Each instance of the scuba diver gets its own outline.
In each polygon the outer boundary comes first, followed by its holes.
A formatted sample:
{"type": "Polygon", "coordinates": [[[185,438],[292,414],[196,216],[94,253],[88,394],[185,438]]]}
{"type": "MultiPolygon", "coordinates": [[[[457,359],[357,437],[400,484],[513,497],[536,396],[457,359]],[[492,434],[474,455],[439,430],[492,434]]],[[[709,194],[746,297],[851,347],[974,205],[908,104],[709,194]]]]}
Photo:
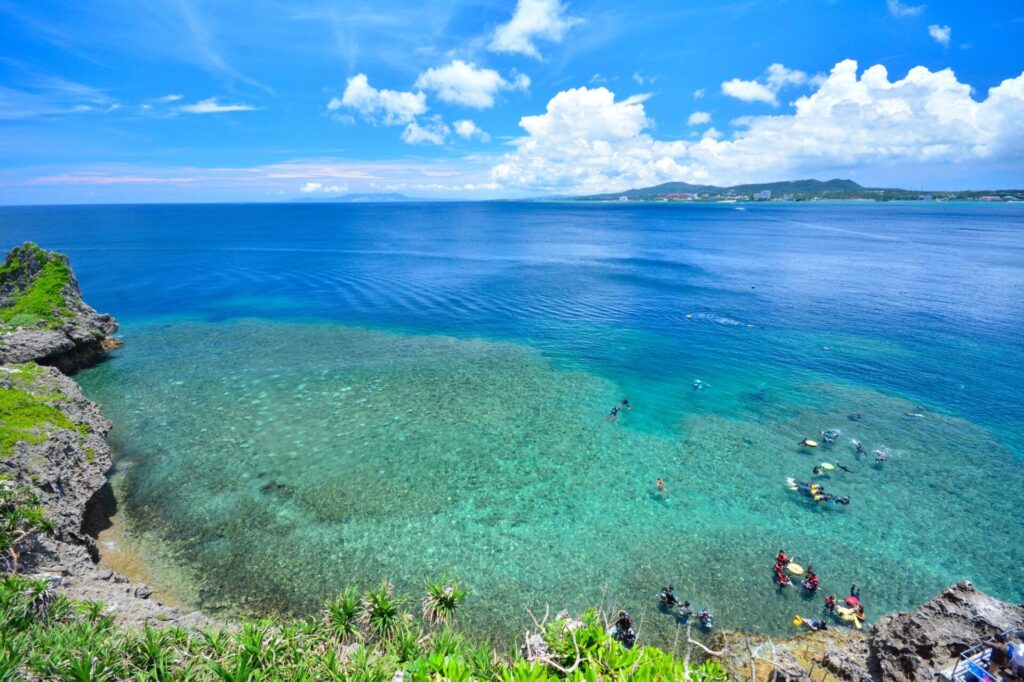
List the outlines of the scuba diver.
{"type": "Polygon", "coordinates": [[[855,455],[859,462],[860,457],[867,454],[861,442],[855,439],[851,439],[851,443],[855,449],[855,455]]]}
{"type": "Polygon", "coordinates": [[[709,629],[713,628],[713,620],[711,615],[709,611],[705,607],[700,613],[698,617],[701,624],[704,628],[709,629]]]}
{"type": "Polygon", "coordinates": [[[836,599],[835,595],[827,595],[824,601],[824,610],[830,613],[834,613],[836,606],[836,599]]]}
{"type": "Polygon", "coordinates": [[[664,607],[670,609],[680,604],[674,593],[674,589],[671,584],[662,589],[660,593],[660,604],[664,607]]]}
{"type": "Polygon", "coordinates": [[[684,601],[679,607],[678,611],[678,615],[683,624],[686,624],[692,614],[692,611],[690,607],[690,603],[688,601],[684,601]]]}
{"type": "Polygon", "coordinates": [[[620,610],[611,633],[612,637],[618,640],[628,649],[632,648],[636,641],[636,634],[633,628],[633,622],[630,616],[624,610],[620,610]]]}

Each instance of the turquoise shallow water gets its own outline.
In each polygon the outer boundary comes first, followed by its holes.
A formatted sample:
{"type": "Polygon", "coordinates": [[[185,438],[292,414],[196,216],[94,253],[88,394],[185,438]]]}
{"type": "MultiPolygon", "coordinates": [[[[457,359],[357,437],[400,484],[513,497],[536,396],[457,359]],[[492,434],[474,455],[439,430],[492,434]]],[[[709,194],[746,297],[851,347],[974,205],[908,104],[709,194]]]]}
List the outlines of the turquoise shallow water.
{"type": "Polygon", "coordinates": [[[179,592],[204,608],[309,612],[347,584],[366,585],[386,577],[415,593],[425,574],[455,573],[475,589],[465,616],[480,628],[504,636],[527,620],[524,608],[621,606],[644,618],[644,636],[665,642],[674,634],[671,620],[654,609],[657,589],[670,580],[693,604],[713,609],[721,626],[788,633],[793,613],[814,614],[820,603],[772,586],[771,562],[779,547],[819,570],[825,591],[844,595],[853,581],[861,585],[870,617],[915,605],[963,577],[1003,599],[1024,600],[1024,464],[1024,294],[1024,212],[1013,207],[903,206],[599,207],[476,204],[413,206],[116,207],[0,210],[0,234],[68,251],[91,304],[121,317],[125,345],[111,360],[78,376],[113,421],[122,508],[143,552],[179,592]],[[784,487],[786,477],[810,478],[813,465],[838,458],[855,472],[819,479],[850,506],[817,506],[784,487]],[[795,443],[828,427],[844,432],[832,449],[802,450],[795,443]],[[893,453],[882,467],[856,459],[850,438],[893,453]],[[603,417],[624,396],[637,408],[613,424],[603,417]],[[658,476],[668,484],[667,498],[653,488],[658,476]]]}

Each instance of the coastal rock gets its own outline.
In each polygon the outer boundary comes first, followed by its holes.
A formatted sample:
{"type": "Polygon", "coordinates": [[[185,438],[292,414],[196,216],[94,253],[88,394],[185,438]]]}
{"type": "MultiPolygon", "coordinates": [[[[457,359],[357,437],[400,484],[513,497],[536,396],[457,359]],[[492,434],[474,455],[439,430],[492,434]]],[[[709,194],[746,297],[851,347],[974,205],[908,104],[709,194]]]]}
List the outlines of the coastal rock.
{"type": "Polygon", "coordinates": [[[1012,605],[980,592],[969,582],[963,581],[947,589],[912,612],[882,617],[873,628],[868,638],[869,655],[867,661],[869,669],[875,671],[879,679],[902,681],[929,679],[938,672],[950,666],[963,650],[983,639],[1008,629],[1024,627],[1024,605],[1012,605]]]}
{"type": "Polygon", "coordinates": [[[65,255],[44,250],[31,242],[11,250],[0,268],[0,364],[32,362],[55,366],[68,374],[94,363],[119,342],[111,337],[117,331],[118,323],[112,316],[98,313],[83,301],[79,285],[65,255]]]}
{"type": "Polygon", "coordinates": [[[952,666],[961,652],[978,642],[1008,629],[1024,627],[1024,604],[1016,605],[1001,601],[979,591],[969,582],[963,581],[945,590],[913,611],[881,617],[865,636],[845,628],[835,628],[825,632],[809,632],[776,642],[762,637],[740,633],[724,633],[718,643],[730,651],[724,660],[734,680],[779,680],[793,682],[816,679],[836,679],[851,682],[861,682],[868,679],[878,682],[908,682],[933,679],[942,671],[952,666]]]}

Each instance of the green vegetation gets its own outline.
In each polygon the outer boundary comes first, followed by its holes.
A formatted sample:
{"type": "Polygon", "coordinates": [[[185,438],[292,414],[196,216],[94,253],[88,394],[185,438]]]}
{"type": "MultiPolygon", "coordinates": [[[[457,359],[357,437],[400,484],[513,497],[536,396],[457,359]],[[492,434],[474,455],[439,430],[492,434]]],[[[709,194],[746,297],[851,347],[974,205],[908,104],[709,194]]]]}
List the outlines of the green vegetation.
{"type": "Polygon", "coordinates": [[[83,436],[89,433],[88,425],[73,423],[55,404],[62,397],[60,393],[37,387],[36,382],[42,370],[34,363],[6,366],[6,371],[0,375],[0,460],[13,455],[15,444],[19,442],[37,444],[47,440],[47,427],[74,430],[83,436]]]}
{"type": "MultiPolygon", "coordinates": [[[[9,557],[10,572],[16,574],[18,569],[19,548],[38,533],[52,533],[52,523],[44,517],[44,512],[37,494],[30,487],[17,485],[8,474],[0,472],[0,556],[9,557]]],[[[0,680],[6,679],[0,673],[0,680]]]]}
{"type": "Polygon", "coordinates": [[[73,315],[68,308],[64,294],[71,281],[71,271],[66,257],[58,253],[46,251],[30,242],[11,251],[0,269],[0,294],[4,297],[0,302],[0,329],[12,330],[18,327],[51,329],[59,327],[62,322],[73,315]]]}
{"type": "Polygon", "coordinates": [[[0,682],[28,677],[52,680],[98,681],[113,680],[256,682],[274,680],[350,680],[354,682],[389,682],[400,669],[406,682],[464,681],[537,682],[563,679],[592,682],[600,680],[681,680],[716,682],[728,679],[720,666],[712,662],[691,666],[660,650],[639,646],[629,651],[609,636],[594,611],[585,615],[581,624],[560,620],[545,626],[543,637],[550,653],[541,660],[528,661],[514,654],[500,654],[448,626],[432,627],[429,622],[417,622],[403,607],[407,600],[395,596],[387,583],[366,593],[361,600],[356,592],[348,589],[319,616],[297,621],[261,620],[244,622],[235,627],[192,630],[146,626],[140,632],[119,627],[100,603],[75,604],[49,590],[47,582],[10,578],[0,581],[0,682]],[[375,618],[361,618],[368,608],[376,612],[375,618]],[[381,623],[395,623],[395,627],[381,627],[381,623]]]}

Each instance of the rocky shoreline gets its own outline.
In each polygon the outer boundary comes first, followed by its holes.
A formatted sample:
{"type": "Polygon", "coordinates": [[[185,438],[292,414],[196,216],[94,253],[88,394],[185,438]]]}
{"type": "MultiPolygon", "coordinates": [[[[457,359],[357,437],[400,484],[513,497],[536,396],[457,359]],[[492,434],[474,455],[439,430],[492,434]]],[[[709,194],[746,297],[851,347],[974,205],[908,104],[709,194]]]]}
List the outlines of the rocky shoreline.
{"type": "MultiPolygon", "coordinates": [[[[103,359],[108,351],[120,344],[113,338],[118,323],[113,317],[97,313],[85,303],[65,257],[29,244],[13,250],[0,270],[0,311],[19,310],[0,322],[0,389],[17,392],[63,415],[59,424],[44,421],[23,440],[16,440],[10,452],[0,452],[0,470],[37,489],[47,516],[53,520],[53,533],[38,538],[21,552],[20,573],[48,579],[71,599],[103,602],[120,623],[133,626],[146,623],[201,627],[214,622],[199,612],[189,612],[151,598],[153,590],[100,565],[95,530],[112,511],[108,476],[112,463],[106,437],[113,425],[103,417],[99,406],[85,398],[76,382],[66,374],[103,359]],[[57,283],[60,300],[32,307],[21,305],[22,298],[39,295],[46,269],[67,275],[57,283]]],[[[884,616],[865,633],[839,628],[825,632],[806,633],[778,642],[746,633],[721,633],[713,643],[734,679],[797,681],[822,680],[926,680],[948,667],[960,652],[981,639],[1010,628],[1024,628],[1024,605],[1010,605],[977,591],[969,582],[960,582],[912,612],[884,616]]],[[[0,558],[0,573],[9,571],[8,560],[0,558]]]]}

